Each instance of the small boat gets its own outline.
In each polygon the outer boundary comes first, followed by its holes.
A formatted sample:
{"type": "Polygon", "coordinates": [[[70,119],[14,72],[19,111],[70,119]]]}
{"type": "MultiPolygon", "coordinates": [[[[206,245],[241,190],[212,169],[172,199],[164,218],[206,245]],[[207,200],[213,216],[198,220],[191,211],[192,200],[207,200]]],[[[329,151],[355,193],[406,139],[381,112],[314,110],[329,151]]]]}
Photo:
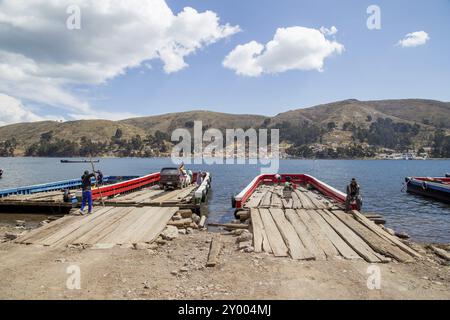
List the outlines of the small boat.
{"type": "MultiPolygon", "coordinates": [[[[327,208],[336,207],[344,209],[347,196],[344,192],[342,192],[312,176],[305,174],[282,174],[278,175],[272,174],[263,174],[258,176],[237,195],[232,198],[232,207],[237,210],[245,208],[260,207],[266,207],[265,201],[271,202],[271,197],[264,199],[263,193],[283,193],[285,183],[288,182],[295,187],[291,189],[296,193],[300,192],[310,198],[314,205],[311,209],[317,205],[321,208],[327,208]],[[317,204],[322,201],[324,204],[317,204]]],[[[358,209],[357,203],[351,203],[351,209],[356,210],[358,209]]],[[[282,196],[281,201],[284,200],[282,196]]],[[[295,203],[293,208],[295,209],[295,203]]]]}
{"type": "Polygon", "coordinates": [[[91,163],[91,162],[95,163],[99,163],[101,161],[99,160],[91,160],[93,161],[87,160],[60,160],[62,164],[63,163],[91,163]]]}
{"type": "Polygon", "coordinates": [[[446,176],[446,177],[405,177],[406,189],[408,193],[415,194],[430,198],[446,203],[450,203],[450,177],[446,176]]]}

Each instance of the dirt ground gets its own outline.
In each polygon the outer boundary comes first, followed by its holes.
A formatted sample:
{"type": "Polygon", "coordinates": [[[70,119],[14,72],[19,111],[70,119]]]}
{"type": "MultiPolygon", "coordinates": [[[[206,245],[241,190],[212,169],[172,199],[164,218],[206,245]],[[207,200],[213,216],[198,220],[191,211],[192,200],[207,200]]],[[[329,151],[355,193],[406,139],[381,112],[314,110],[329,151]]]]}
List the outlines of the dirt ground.
{"type": "Polygon", "coordinates": [[[389,263],[376,265],[379,269],[368,269],[371,265],[363,261],[334,260],[330,261],[296,261],[286,258],[277,258],[264,254],[238,252],[234,237],[230,235],[221,235],[224,245],[219,258],[219,264],[214,267],[205,267],[213,233],[195,230],[193,234],[183,235],[165,244],[155,245],[153,249],[112,248],[108,249],[54,248],[20,245],[7,242],[0,244],[0,299],[450,299],[450,267],[430,255],[422,261],[410,264],[389,263]],[[380,288],[368,287],[368,278],[379,272],[380,288]],[[80,271],[80,289],[74,288],[74,275],[75,269],[80,271]]]}

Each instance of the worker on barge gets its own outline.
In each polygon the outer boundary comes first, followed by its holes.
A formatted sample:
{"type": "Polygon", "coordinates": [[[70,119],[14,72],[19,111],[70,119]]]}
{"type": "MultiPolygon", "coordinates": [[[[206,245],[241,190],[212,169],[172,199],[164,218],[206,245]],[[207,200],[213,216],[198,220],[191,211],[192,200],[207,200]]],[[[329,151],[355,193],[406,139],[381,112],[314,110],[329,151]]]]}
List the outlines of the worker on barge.
{"type": "Polygon", "coordinates": [[[86,170],[81,178],[82,180],[82,202],[80,210],[80,214],[83,215],[84,213],[84,209],[86,205],[87,202],[88,205],[88,214],[92,214],[93,205],[92,201],[91,180],[92,177],[96,177],[94,173],[90,173],[86,170]]]}
{"type": "Polygon", "coordinates": [[[347,212],[351,211],[351,204],[356,201],[356,205],[358,212],[361,208],[362,202],[360,194],[360,187],[355,178],[352,178],[351,182],[350,183],[347,187],[346,207],[347,212]]]}

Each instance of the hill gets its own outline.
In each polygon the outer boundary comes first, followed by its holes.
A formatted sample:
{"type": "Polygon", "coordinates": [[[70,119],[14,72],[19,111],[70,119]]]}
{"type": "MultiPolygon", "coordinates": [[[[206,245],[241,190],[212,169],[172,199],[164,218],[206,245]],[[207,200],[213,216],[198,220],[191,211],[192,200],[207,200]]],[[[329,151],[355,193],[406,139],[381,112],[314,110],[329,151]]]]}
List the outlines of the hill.
{"type": "MultiPolygon", "coordinates": [[[[116,155],[149,156],[166,154],[170,146],[170,133],[177,128],[185,128],[192,129],[195,120],[202,120],[204,129],[215,128],[222,130],[229,128],[280,128],[281,141],[292,147],[287,152],[297,156],[308,156],[310,151],[317,152],[310,146],[321,145],[321,150],[354,146],[358,143],[358,148],[386,148],[400,151],[411,148],[430,147],[435,143],[436,131],[443,137],[443,144],[450,127],[450,103],[431,100],[412,99],[396,100],[362,101],[350,99],[347,100],[284,112],[272,117],[257,115],[249,115],[231,114],[207,111],[194,111],[135,118],[118,121],[100,120],[86,120],[62,122],[49,121],[29,123],[21,123],[0,127],[0,155],[10,155],[12,150],[14,155],[26,155],[77,156],[87,152],[102,155],[116,155]]],[[[371,156],[363,152],[362,156],[371,156]]]]}

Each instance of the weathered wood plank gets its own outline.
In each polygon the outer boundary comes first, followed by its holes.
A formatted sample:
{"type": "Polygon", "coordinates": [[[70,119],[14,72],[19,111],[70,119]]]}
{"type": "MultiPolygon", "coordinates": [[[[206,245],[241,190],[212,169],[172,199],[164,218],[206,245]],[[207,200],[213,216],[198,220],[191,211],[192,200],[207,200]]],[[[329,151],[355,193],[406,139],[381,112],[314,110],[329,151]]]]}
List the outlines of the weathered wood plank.
{"type": "Polygon", "coordinates": [[[270,186],[268,189],[267,187],[264,195],[261,201],[260,206],[261,207],[270,207],[271,203],[271,200],[272,194],[275,188],[274,186],[270,186]]]}
{"type": "Polygon", "coordinates": [[[180,208],[173,208],[177,210],[173,211],[170,211],[172,210],[162,212],[158,215],[158,219],[152,224],[151,228],[148,229],[138,242],[142,242],[149,243],[153,242],[161,233],[167,225],[168,221],[172,218],[173,214],[180,208]]]}
{"type": "Polygon", "coordinates": [[[300,239],[309,252],[313,255],[316,260],[326,260],[326,256],[325,253],[316,242],[316,241],[308,229],[298,215],[293,209],[287,209],[285,212],[286,217],[291,223],[300,239]]]}
{"type": "Polygon", "coordinates": [[[61,229],[54,233],[43,239],[38,241],[37,243],[42,245],[49,246],[53,244],[62,238],[73,232],[81,227],[86,223],[89,223],[94,220],[97,219],[110,210],[114,207],[106,207],[102,208],[98,211],[86,216],[82,216],[78,219],[69,224],[65,224],[61,226],[61,229]]]}
{"type": "Polygon", "coordinates": [[[364,240],[372,249],[381,254],[395,259],[400,262],[410,262],[414,261],[411,256],[404,252],[396,246],[384,239],[374,232],[353,218],[353,216],[346,213],[343,211],[337,210],[332,212],[333,214],[350,228],[364,240]]]}
{"type": "Polygon", "coordinates": [[[221,235],[215,235],[211,240],[210,248],[208,258],[206,265],[208,267],[213,267],[217,265],[219,258],[220,251],[222,247],[222,242],[220,236],[221,235]]]}
{"type": "Polygon", "coordinates": [[[366,261],[372,263],[378,263],[382,261],[377,255],[367,244],[364,240],[363,240],[346,225],[329,212],[325,210],[317,210],[316,212],[322,216],[322,217],[333,229],[348,245],[366,261]]]}
{"type": "Polygon", "coordinates": [[[125,208],[119,207],[114,210],[114,214],[109,218],[104,220],[87,233],[74,240],[72,244],[81,244],[92,245],[96,243],[100,239],[104,237],[111,232],[117,228],[120,223],[120,220],[124,217],[135,208],[131,207],[125,208]]]}
{"type": "Polygon", "coordinates": [[[288,249],[285,244],[283,239],[275,223],[269,210],[267,209],[261,209],[259,210],[264,227],[267,236],[272,250],[274,255],[278,257],[284,257],[288,256],[288,249]]]}
{"type": "Polygon", "coordinates": [[[413,256],[417,258],[422,258],[422,256],[414,250],[402,242],[396,237],[391,235],[373,222],[369,220],[356,210],[352,210],[351,212],[354,217],[360,222],[373,231],[385,239],[389,241],[397,246],[404,251],[413,256]]]}
{"type": "Polygon", "coordinates": [[[301,203],[303,208],[308,209],[315,209],[316,207],[311,201],[308,197],[306,197],[302,191],[296,190],[295,189],[295,193],[298,197],[301,203]]]}
{"type": "Polygon", "coordinates": [[[253,244],[255,252],[259,253],[262,252],[263,239],[263,235],[264,229],[263,225],[258,209],[251,209],[251,219],[253,234],[253,244]]]}
{"type": "Polygon", "coordinates": [[[123,220],[127,219],[129,213],[135,209],[134,207],[121,207],[118,211],[114,216],[107,220],[100,226],[98,226],[99,229],[92,232],[85,236],[81,237],[74,242],[74,244],[82,244],[93,245],[102,242],[102,239],[114,232],[121,226],[123,220]]]}
{"type": "Polygon", "coordinates": [[[291,223],[286,219],[284,211],[281,209],[273,208],[269,210],[277,226],[289,250],[289,253],[293,259],[300,260],[310,260],[314,258],[311,252],[304,246],[291,223]]]}
{"type": "Polygon", "coordinates": [[[301,209],[299,210],[295,210],[300,219],[310,232],[317,244],[324,252],[327,257],[332,259],[340,255],[336,248],[331,241],[321,229],[319,225],[312,219],[305,209],[301,209]]]}
{"type": "Polygon", "coordinates": [[[320,227],[322,231],[330,240],[342,256],[347,259],[361,259],[361,257],[343,240],[323,218],[319,213],[314,210],[308,210],[307,213],[313,220],[315,220],[320,227]]]}
{"type": "Polygon", "coordinates": [[[35,241],[42,238],[47,236],[59,228],[62,224],[69,223],[74,220],[78,218],[77,216],[65,216],[57,220],[51,222],[41,227],[35,228],[37,229],[32,230],[23,236],[15,240],[16,243],[31,244],[35,241]]]}

